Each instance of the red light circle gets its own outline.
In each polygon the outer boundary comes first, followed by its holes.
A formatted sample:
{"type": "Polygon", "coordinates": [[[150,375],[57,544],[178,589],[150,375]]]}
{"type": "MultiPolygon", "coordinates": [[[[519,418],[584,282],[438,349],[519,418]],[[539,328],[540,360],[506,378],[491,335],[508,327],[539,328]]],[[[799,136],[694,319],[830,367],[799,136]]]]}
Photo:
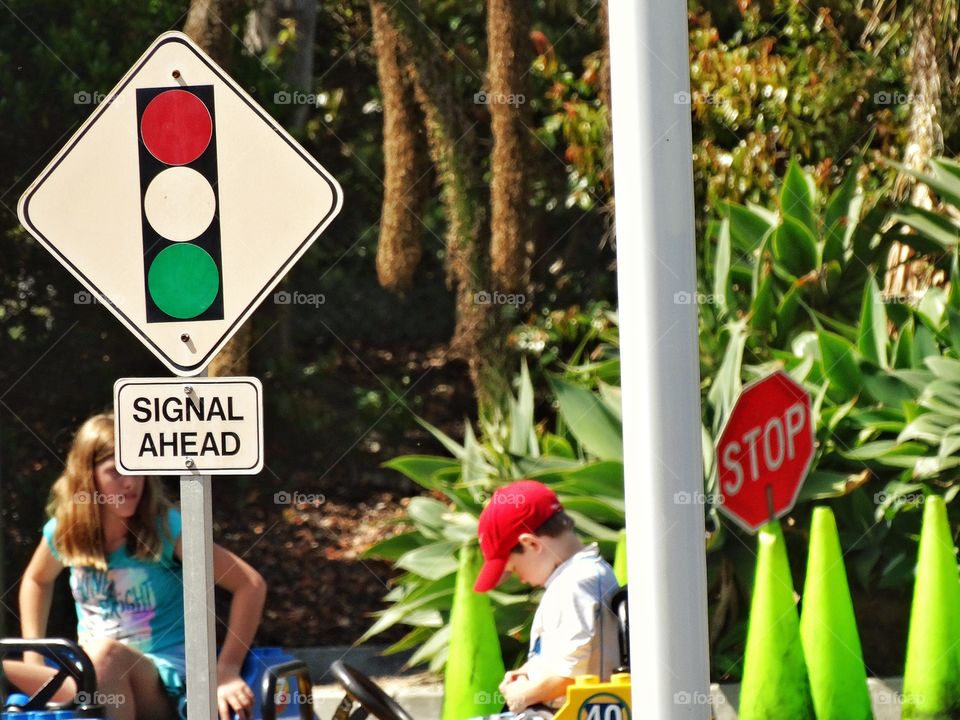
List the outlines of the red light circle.
{"type": "Polygon", "coordinates": [[[168,165],[185,165],[197,159],[207,148],[212,137],[212,118],[206,106],[197,96],[184,90],[174,89],[159,94],[147,105],[141,120],[141,136],[146,147],[155,158],[168,165]]]}

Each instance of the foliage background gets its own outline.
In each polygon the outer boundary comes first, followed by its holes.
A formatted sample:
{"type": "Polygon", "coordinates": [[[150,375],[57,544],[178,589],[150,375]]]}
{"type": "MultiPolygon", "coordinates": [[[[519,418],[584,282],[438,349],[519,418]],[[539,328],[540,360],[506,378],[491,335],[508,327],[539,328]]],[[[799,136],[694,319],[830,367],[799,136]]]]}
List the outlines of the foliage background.
{"type": "MultiPolygon", "coordinates": [[[[250,372],[264,380],[268,471],[216,484],[217,535],[267,571],[274,587],[296,587],[296,593],[275,593],[259,640],[287,644],[349,643],[370,627],[369,611],[391,608],[417,581],[402,567],[360,556],[363,550],[396,530],[415,528],[418,510],[452,502],[450,484],[461,482],[461,461],[446,460],[450,478],[406,472],[398,456],[451,454],[451,443],[467,448],[470,426],[487,468],[472,491],[481,492],[529,467],[525,455],[566,459],[580,468],[611,461],[564,419],[562,396],[583,390],[613,413],[617,373],[606,363],[615,359],[615,258],[604,77],[602,4],[591,0],[534,0],[530,86],[531,212],[537,220],[527,298],[510,318],[509,365],[517,369],[516,407],[481,424],[465,364],[450,358],[448,343],[457,318],[445,270],[447,221],[435,191],[423,212],[424,254],[411,288],[399,296],[379,287],[375,264],[383,186],[382,94],[377,84],[369,5],[359,0],[324,0],[318,4],[312,102],[303,125],[294,127],[297,106],[276,102],[299,38],[288,21],[265,50],[243,49],[244,23],[235,24],[231,73],[338,178],[347,195],[343,213],[281,286],[326,297],[319,309],[263,305],[254,316],[250,372]],[[325,504],[290,506],[274,501],[277,492],[322,493],[325,504]],[[360,601],[348,603],[332,589],[347,577],[360,601]],[[522,453],[508,450],[516,429],[524,427],[522,453]],[[364,537],[345,547],[343,532],[364,537]]],[[[955,469],[942,462],[933,473],[915,473],[916,458],[937,458],[950,444],[949,425],[908,426],[930,412],[952,417],[949,410],[930,408],[928,387],[951,365],[930,366],[927,358],[957,357],[953,294],[893,303],[882,294],[886,246],[905,237],[949,276],[955,239],[950,192],[939,194],[938,221],[907,208],[895,223],[897,167],[909,139],[914,6],[852,0],[815,2],[690,0],[691,94],[674,101],[689,104],[694,120],[694,159],[701,309],[701,355],[705,440],[714,436],[739,384],[779,363],[791,368],[821,400],[819,475],[806,499],[830,495],[840,523],[868,665],[877,675],[900,672],[918,502],[897,500],[916,491],[954,493],[955,469]],[[837,219],[853,217],[861,240],[838,230],[837,219]],[[773,227],[769,247],[757,242],[773,227]]],[[[8,628],[15,626],[15,582],[38,536],[44,502],[74,428],[83,417],[108,405],[116,377],[167,374],[103,309],[75,301],[81,288],[17,226],[14,203],[27,184],[92,109],[82,98],[106,92],[157,34],[182,25],[189,2],[113,0],[9,0],[0,10],[0,425],[3,602],[8,628]]],[[[752,560],[751,542],[709,507],[712,665],[716,679],[738,677],[752,560]]],[[[458,98],[484,148],[491,143],[489,112],[472,97],[483,89],[486,47],[484,2],[430,3],[422,18],[448,51],[464,97],[458,98]]],[[[610,550],[619,519],[613,494],[607,511],[593,506],[580,526],[610,550]]],[[[940,153],[955,154],[958,124],[950,85],[939,108],[940,153]]],[[[808,504],[787,523],[792,559],[801,578],[808,504]]],[[[522,606],[501,597],[504,635],[522,646],[522,606]]],[[[69,632],[68,607],[58,622],[69,632]]]]}
{"type": "MultiPolygon", "coordinates": [[[[259,641],[287,644],[351,643],[366,627],[393,572],[386,564],[357,557],[384,530],[366,529],[375,520],[390,520],[416,488],[380,465],[401,452],[442,449],[413,419],[414,412],[455,433],[476,407],[466,367],[449,356],[448,345],[454,322],[453,297],[445,278],[444,218],[435,195],[423,216],[426,249],[412,287],[401,297],[378,286],[375,264],[383,175],[381,92],[377,84],[368,3],[347,1],[318,4],[312,104],[304,128],[290,130],[338,179],[347,192],[343,213],[279,288],[325,295],[319,309],[264,304],[254,316],[250,370],[265,386],[267,469],[259,477],[235,478],[215,484],[217,537],[265,570],[273,587],[297,586],[299,593],[274,593],[259,641]],[[321,506],[276,504],[277,492],[324,496],[321,506]],[[360,599],[352,603],[334,587],[347,582],[360,599]]],[[[16,629],[16,582],[37,540],[48,488],[59,473],[73,430],[84,417],[109,405],[117,377],[167,375],[166,370],[100,307],[82,303],[81,287],[18,226],[15,200],[92,109],[89,99],[107,92],[158,33],[182,27],[189,2],[89,0],[74,3],[13,1],[0,8],[0,229],[4,250],[0,268],[0,478],[3,491],[3,620],[16,629]]],[[[536,134],[552,148],[537,164],[536,205],[543,214],[543,252],[532,273],[538,297],[515,311],[515,321],[544,318],[595,298],[614,300],[613,246],[602,241],[608,219],[584,205],[566,202],[571,191],[562,121],[555,121],[562,99],[546,97],[548,79],[534,72],[536,134]]],[[[456,48],[470,93],[461,99],[484,143],[489,144],[489,116],[472,95],[482,89],[485,46],[484,3],[440,3],[430,20],[447,47],[456,48]]],[[[230,73],[281,122],[292,123],[297,107],[277,102],[297,40],[296,27],[286,22],[270,47],[257,55],[234,42],[230,73]]],[[[585,58],[600,47],[596,7],[589,3],[539,2],[537,28],[562,42],[550,70],[577,84],[585,58]]],[[[70,604],[61,599],[53,629],[71,633],[70,604]]],[[[597,107],[595,87],[579,83],[597,107]]],[[[240,22],[232,28],[238,40],[245,35],[240,22]]]]}

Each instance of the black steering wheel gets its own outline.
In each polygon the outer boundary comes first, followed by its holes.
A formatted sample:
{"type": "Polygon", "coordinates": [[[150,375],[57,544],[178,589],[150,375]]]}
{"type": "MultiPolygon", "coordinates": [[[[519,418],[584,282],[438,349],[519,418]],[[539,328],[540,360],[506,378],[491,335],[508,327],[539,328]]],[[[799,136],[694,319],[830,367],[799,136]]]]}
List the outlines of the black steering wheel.
{"type": "Polygon", "coordinates": [[[348,696],[357,702],[366,710],[379,720],[413,720],[415,719],[370,678],[345,662],[338,660],[331,667],[331,671],[338,682],[342,685],[348,696]]]}
{"type": "Polygon", "coordinates": [[[7,655],[28,652],[39,653],[56,664],[56,674],[26,700],[19,702],[8,702],[4,699],[11,688],[7,689],[0,664],[0,711],[8,710],[16,713],[37,711],[70,709],[78,712],[78,717],[100,717],[99,708],[96,703],[96,676],[94,667],[89,657],[79,645],[71,641],[56,638],[27,640],[15,639],[0,639],[0,660],[7,655]],[[51,699],[69,677],[76,683],[77,694],[69,703],[52,703],[51,699]]]}

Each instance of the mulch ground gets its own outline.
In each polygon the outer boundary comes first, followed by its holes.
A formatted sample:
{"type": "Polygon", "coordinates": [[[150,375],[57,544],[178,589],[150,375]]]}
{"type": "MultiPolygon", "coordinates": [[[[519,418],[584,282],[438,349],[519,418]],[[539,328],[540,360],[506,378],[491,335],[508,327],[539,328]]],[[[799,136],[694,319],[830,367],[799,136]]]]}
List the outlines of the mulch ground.
{"type": "MultiPolygon", "coordinates": [[[[400,405],[344,453],[338,448],[318,448],[315,455],[303,456],[289,476],[268,478],[266,487],[247,486],[243,493],[225,493],[214,486],[214,537],[221,543],[241,555],[264,575],[270,590],[257,642],[292,647],[352,644],[374,623],[373,613],[389,606],[382,601],[397,574],[388,563],[364,558],[363,553],[378,542],[410,528],[402,522],[410,498],[425,491],[398,473],[382,467],[384,461],[406,454],[446,454],[442,447],[412,419],[411,410],[400,405]],[[290,502],[276,502],[275,493],[291,493],[290,502]]],[[[356,388],[380,388],[381,380],[401,373],[423,381],[417,388],[421,402],[417,413],[454,437],[462,437],[464,418],[474,416],[472,389],[463,364],[447,361],[444,346],[422,351],[366,351],[358,346],[353,353],[342,353],[336,372],[339,381],[356,388]]],[[[380,644],[397,642],[408,630],[399,625],[370,641],[380,644]]],[[[283,446],[268,450],[268,457],[300,457],[283,446]]]]}
{"type": "MultiPolygon", "coordinates": [[[[351,644],[373,623],[373,612],[387,607],[381,600],[390,588],[390,580],[395,574],[388,563],[363,558],[363,553],[379,541],[407,529],[402,523],[407,499],[385,491],[360,502],[327,499],[268,509],[250,508],[251,515],[216,518],[215,535],[259,570],[267,581],[269,588],[267,603],[258,637],[259,644],[288,647],[351,644]]],[[[378,637],[376,643],[391,642],[402,637],[402,628],[378,637]]]]}

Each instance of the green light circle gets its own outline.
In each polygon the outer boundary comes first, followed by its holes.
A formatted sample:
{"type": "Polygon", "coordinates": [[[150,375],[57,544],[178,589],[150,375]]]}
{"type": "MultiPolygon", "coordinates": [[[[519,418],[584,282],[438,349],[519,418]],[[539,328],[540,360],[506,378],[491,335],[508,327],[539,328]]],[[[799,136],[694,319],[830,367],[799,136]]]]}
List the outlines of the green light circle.
{"type": "Polygon", "coordinates": [[[200,315],[210,307],[217,295],[220,282],[218,269],[214,260],[204,249],[192,244],[176,244],[166,248],[157,255],[150,267],[148,274],[148,287],[150,295],[159,309],[168,315],[180,319],[189,319],[200,315]]]}

